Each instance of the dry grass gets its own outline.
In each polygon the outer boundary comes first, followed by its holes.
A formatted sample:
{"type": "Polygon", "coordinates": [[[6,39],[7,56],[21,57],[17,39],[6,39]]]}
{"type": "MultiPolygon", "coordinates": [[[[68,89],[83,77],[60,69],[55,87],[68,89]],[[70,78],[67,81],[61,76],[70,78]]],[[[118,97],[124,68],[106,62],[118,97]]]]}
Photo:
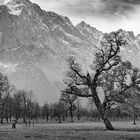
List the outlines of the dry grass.
{"type": "Polygon", "coordinates": [[[115,126],[116,130],[114,131],[109,131],[105,129],[104,125],[100,122],[86,122],[84,123],[64,123],[60,124],[56,123],[36,124],[35,127],[29,127],[25,128],[24,125],[21,124],[17,125],[17,128],[15,130],[11,128],[11,125],[6,125],[0,126],[0,140],[140,140],[140,123],[139,123],[135,126],[132,125],[132,122],[114,122],[113,125],[115,126]]]}

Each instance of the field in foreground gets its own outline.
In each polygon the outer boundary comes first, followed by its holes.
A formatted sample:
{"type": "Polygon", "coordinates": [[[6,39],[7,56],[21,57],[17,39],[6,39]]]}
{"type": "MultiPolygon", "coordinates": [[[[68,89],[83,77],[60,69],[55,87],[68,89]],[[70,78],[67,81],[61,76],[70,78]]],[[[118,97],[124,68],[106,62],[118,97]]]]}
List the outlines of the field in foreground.
{"type": "Polygon", "coordinates": [[[113,125],[115,126],[116,130],[114,131],[109,131],[105,129],[103,124],[100,122],[87,122],[83,123],[64,123],[60,124],[56,123],[50,124],[51,123],[37,124],[33,127],[24,127],[24,125],[17,125],[17,127],[15,130],[11,129],[11,125],[0,125],[0,140],[140,140],[140,123],[136,123],[138,124],[135,126],[132,125],[132,122],[114,122],[113,125]]]}

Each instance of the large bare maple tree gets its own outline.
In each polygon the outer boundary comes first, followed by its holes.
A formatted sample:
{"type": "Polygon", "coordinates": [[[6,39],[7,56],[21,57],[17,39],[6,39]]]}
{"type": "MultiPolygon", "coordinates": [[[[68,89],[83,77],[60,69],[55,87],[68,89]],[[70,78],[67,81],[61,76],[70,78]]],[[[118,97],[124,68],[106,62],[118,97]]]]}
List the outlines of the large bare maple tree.
{"type": "Polygon", "coordinates": [[[82,68],[80,64],[76,61],[75,57],[72,56],[67,59],[68,65],[69,70],[67,71],[67,75],[65,80],[64,80],[67,87],[63,92],[81,97],[92,98],[95,104],[104,123],[107,129],[111,130],[115,130],[114,129],[106,114],[106,111],[107,105],[110,105],[111,101],[117,101],[122,96],[124,99],[123,93],[127,93],[125,92],[132,87],[136,86],[138,87],[139,82],[139,78],[134,72],[131,66],[131,63],[122,61],[120,55],[119,56],[120,51],[120,47],[127,44],[127,39],[125,33],[121,30],[116,31],[118,32],[113,32],[109,34],[105,34],[105,35],[101,42],[99,47],[96,47],[97,51],[95,54],[93,63],[91,66],[91,71],[86,73],[86,75],[82,70],[82,68]],[[105,97],[104,102],[101,102],[101,101],[98,95],[97,88],[102,86],[107,88],[109,94],[106,94],[105,89],[104,91],[105,97]],[[110,77],[114,76],[112,79],[112,84],[109,80],[107,81],[106,81],[108,76],[106,74],[108,74],[112,76],[110,77]],[[111,84],[113,88],[109,89],[110,88],[106,86],[108,81],[111,87],[111,84]],[[130,80],[130,82],[126,83],[128,76],[130,80]],[[104,75],[106,75],[106,80],[104,76],[104,75]]]}

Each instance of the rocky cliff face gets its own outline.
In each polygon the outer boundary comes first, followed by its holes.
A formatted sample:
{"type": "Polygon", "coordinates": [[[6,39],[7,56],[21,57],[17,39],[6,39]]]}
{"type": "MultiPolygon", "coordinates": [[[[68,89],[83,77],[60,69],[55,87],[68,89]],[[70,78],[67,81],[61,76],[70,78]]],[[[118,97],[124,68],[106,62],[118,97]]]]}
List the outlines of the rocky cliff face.
{"type": "MultiPolygon", "coordinates": [[[[17,88],[24,89],[33,89],[33,90],[41,102],[47,100],[51,102],[56,101],[59,96],[59,91],[63,86],[62,77],[63,79],[63,73],[66,67],[65,63],[65,59],[70,55],[76,55],[78,59],[86,64],[85,67],[87,67],[92,61],[93,55],[96,50],[94,45],[97,45],[103,36],[103,33],[92,27],[84,22],[79,23],[77,26],[74,26],[68,17],[65,17],[52,12],[48,12],[44,11],[37,5],[32,3],[28,0],[12,0],[4,5],[0,5],[0,70],[5,73],[9,75],[10,81],[15,84],[17,88]]],[[[140,52],[140,36],[135,37],[133,32],[126,32],[126,33],[130,39],[129,44],[125,47],[121,48],[122,56],[123,54],[124,59],[129,59],[135,64],[140,66],[140,62],[138,63],[139,56],[140,52]]]]}

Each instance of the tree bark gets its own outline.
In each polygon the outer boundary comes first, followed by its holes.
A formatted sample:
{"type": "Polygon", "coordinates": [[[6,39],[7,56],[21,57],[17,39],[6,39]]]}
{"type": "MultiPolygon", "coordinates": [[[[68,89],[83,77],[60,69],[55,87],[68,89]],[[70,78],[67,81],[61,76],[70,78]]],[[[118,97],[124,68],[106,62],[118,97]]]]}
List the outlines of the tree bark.
{"type": "Polygon", "coordinates": [[[108,130],[114,130],[114,129],[110,121],[106,118],[104,119],[103,120],[105,125],[108,130]]]}
{"type": "Polygon", "coordinates": [[[133,125],[136,125],[136,119],[135,110],[133,113],[133,125]]]}
{"type": "Polygon", "coordinates": [[[71,122],[73,122],[73,107],[71,103],[70,110],[71,122]]]}
{"type": "Polygon", "coordinates": [[[9,119],[7,115],[6,118],[6,123],[8,123],[9,119]]]}
{"type": "Polygon", "coordinates": [[[3,124],[3,116],[1,116],[1,124],[3,124]]]}
{"type": "Polygon", "coordinates": [[[61,123],[61,116],[58,116],[59,123],[61,123]]]}
{"type": "Polygon", "coordinates": [[[47,123],[49,119],[48,116],[49,115],[46,115],[46,119],[47,123]]]}
{"type": "Polygon", "coordinates": [[[104,108],[101,103],[100,98],[99,100],[98,94],[96,90],[96,83],[91,86],[91,90],[93,97],[94,102],[98,110],[102,120],[103,120],[103,121],[105,125],[106,129],[110,130],[114,130],[114,129],[106,114],[106,112],[104,108]]]}
{"type": "Polygon", "coordinates": [[[136,125],[135,116],[133,119],[133,125],[136,125]]]}
{"type": "Polygon", "coordinates": [[[8,108],[6,103],[5,115],[6,121],[7,124],[9,119],[8,114],[8,108]]]}
{"type": "Polygon", "coordinates": [[[80,121],[80,117],[81,118],[79,114],[77,116],[77,120],[80,121]]]}
{"type": "Polygon", "coordinates": [[[1,122],[0,120],[1,124],[3,124],[4,112],[4,107],[2,107],[1,112],[1,122]]]}

